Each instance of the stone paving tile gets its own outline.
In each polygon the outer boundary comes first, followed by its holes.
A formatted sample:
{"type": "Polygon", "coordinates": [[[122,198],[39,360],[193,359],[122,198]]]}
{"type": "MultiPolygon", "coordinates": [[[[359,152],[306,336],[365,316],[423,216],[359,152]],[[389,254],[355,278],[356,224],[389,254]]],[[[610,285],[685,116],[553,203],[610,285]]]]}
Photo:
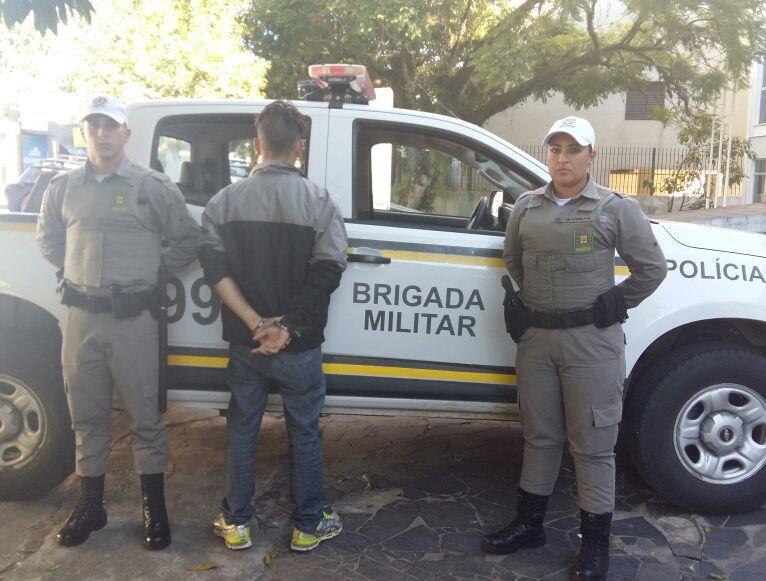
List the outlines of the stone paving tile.
{"type": "Polygon", "coordinates": [[[566,516],[566,517],[555,519],[557,520],[546,520],[546,524],[549,528],[553,528],[562,531],[571,531],[579,528],[579,518],[572,516],[566,516]]]}
{"type": "Polygon", "coordinates": [[[420,514],[428,526],[432,528],[454,526],[464,528],[470,528],[479,526],[476,510],[472,507],[467,505],[463,502],[457,501],[438,501],[434,502],[421,502],[420,514]]]}
{"type": "Polygon", "coordinates": [[[383,542],[384,546],[391,551],[398,553],[440,553],[439,535],[424,524],[420,524],[409,529],[383,542]]]}
{"type": "Polygon", "coordinates": [[[746,532],[740,529],[720,528],[712,528],[706,532],[703,552],[706,557],[713,560],[727,560],[733,557],[737,552],[742,550],[748,542],[749,538],[746,532]]]}
{"type": "Polygon", "coordinates": [[[641,564],[641,561],[635,557],[627,555],[617,555],[610,558],[610,566],[609,577],[615,580],[620,579],[635,579],[636,575],[641,564]]]}
{"type": "Polygon", "coordinates": [[[514,554],[504,558],[503,563],[505,567],[520,575],[535,578],[541,578],[552,574],[558,571],[566,570],[571,564],[572,556],[563,555],[552,550],[548,546],[540,547],[541,548],[521,550],[514,554]]]}
{"type": "Polygon", "coordinates": [[[680,575],[676,569],[668,565],[657,563],[641,563],[633,578],[637,581],[657,581],[678,579],[680,575]]]}
{"type": "Polygon", "coordinates": [[[484,528],[489,531],[502,528],[513,519],[515,512],[513,508],[506,506],[501,506],[492,503],[486,502],[480,498],[467,498],[463,501],[475,510],[481,523],[483,523],[484,528]]]}
{"type": "Polygon", "coordinates": [[[613,521],[612,526],[612,535],[620,537],[627,537],[644,538],[652,540],[656,545],[661,546],[666,545],[667,542],[663,534],[641,516],[631,517],[613,521]]]}
{"type": "Polygon", "coordinates": [[[418,488],[427,492],[432,495],[443,495],[447,496],[459,494],[465,491],[465,484],[450,474],[433,474],[414,481],[409,483],[409,487],[418,488]]]}
{"type": "Polygon", "coordinates": [[[445,552],[468,553],[475,552],[480,545],[483,537],[486,533],[481,530],[467,530],[469,531],[455,532],[444,534],[441,538],[441,549],[445,552]]]}
{"type": "Polygon", "coordinates": [[[721,569],[713,563],[703,558],[702,560],[698,562],[695,568],[695,575],[688,577],[691,579],[701,579],[725,581],[728,575],[721,569]]]}
{"type": "Polygon", "coordinates": [[[730,528],[735,528],[754,525],[766,525],[766,510],[762,509],[754,512],[736,515],[732,515],[726,522],[725,527],[730,528]]]}
{"type": "Polygon", "coordinates": [[[766,576],[766,557],[762,558],[737,568],[731,573],[731,581],[753,581],[757,580],[762,581],[766,576]]]}

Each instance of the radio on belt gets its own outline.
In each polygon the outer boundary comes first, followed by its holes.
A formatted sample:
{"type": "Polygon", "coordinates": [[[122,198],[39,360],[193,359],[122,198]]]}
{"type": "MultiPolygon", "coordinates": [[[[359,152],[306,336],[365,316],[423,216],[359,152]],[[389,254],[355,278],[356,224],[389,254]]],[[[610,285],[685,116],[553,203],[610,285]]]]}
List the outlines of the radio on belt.
{"type": "Polygon", "coordinates": [[[364,65],[334,64],[325,64],[321,65],[310,65],[308,69],[310,79],[298,82],[298,92],[301,99],[312,101],[329,101],[329,108],[342,108],[344,103],[367,104],[376,97],[372,81],[364,65]]]}

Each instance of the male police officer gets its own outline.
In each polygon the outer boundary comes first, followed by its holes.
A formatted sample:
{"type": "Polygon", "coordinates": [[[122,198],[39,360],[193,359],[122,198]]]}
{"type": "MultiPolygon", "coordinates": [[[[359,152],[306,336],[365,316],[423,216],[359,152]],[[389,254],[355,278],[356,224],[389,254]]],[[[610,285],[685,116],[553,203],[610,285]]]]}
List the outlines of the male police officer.
{"type": "Polygon", "coordinates": [[[581,549],[572,571],[572,579],[603,579],[608,569],[609,532],[614,502],[615,469],[614,450],[622,408],[622,391],[625,372],[623,323],[628,309],[635,307],[657,289],[667,273],[666,262],[646,218],[635,201],[597,185],[588,173],[595,154],[595,134],[589,122],[579,117],[568,117],[554,123],[544,140],[552,182],[518,199],[507,227],[504,258],[508,271],[520,288],[522,304],[509,322],[512,334],[518,343],[516,367],[525,447],[516,518],[508,527],[484,538],[482,549],[490,553],[511,553],[522,547],[540,546],[546,542],[542,522],[558,474],[564,442],[568,441],[575,464],[582,537],[581,549]],[[615,249],[628,266],[631,275],[616,287],[614,281],[615,249]]]}
{"type": "Polygon", "coordinates": [[[70,307],[63,322],[62,365],[72,423],[76,438],[76,471],[81,480],[81,498],[56,538],[61,545],[74,546],[83,543],[91,532],[105,527],[107,519],[103,504],[104,478],[111,438],[110,411],[113,388],[119,393],[133,438],[135,468],[141,476],[144,522],[144,545],[150,549],[164,549],[172,540],[164,500],[164,476],[168,452],[163,422],[158,407],[158,325],[152,314],[160,264],[174,273],[195,260],[201,230],[189,213],[177,187],[163,174],[136,165],[126,158],[123,150],[130,136],[125,108],[112,98],[101,96],[92,101],[83,120],[83,131],[89,152],[86,166],[55,178],[47,191],[38,223],[37,238],[43,255],[57,268],[62,284],[62,302],[70,307]]]}

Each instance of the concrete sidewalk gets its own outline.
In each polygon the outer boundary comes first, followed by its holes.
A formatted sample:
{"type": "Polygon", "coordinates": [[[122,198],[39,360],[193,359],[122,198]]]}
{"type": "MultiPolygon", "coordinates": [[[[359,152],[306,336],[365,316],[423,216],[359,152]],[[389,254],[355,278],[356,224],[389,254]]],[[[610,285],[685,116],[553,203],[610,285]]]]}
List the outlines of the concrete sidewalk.
{"type": "MultiPolygon", "coordinates": [[[[305,556],[287,551],[290,530],[288,451],[284,423],[278,415],[265,418],[257,457],[255,543],[252,550],[229,552],[210,529],[225,482],[224,472],[225,420],[209,411],[172,410],[167,417],[174,464],[168,478],[168,503],[173,529],[173,543],[166,551],[151,553],[141,547],[139,480],[133,473],[129,442],[118,428],[105,495],[109,524],[78,548],[64,549],[55,544],[55,532],[77,499],[77,482],[71,478],[40,500],[0,504],[0,578],[5,579],[384,579],[563,579],[579,545],[571,458],[566,457],[548,515],[548,545],[507,556],[484,556],[478,549],[482,535],[505,525],[512,517],[521,460],[522,440],[519,425],[501,422],[404,418],[329,416],[322,418],[327,499],[342,515],[345,532],[305,556]]],[[[620,457],[618,476],[618,502],[613,529],[610,579],[762,579],[766,563],[766,511],[731,517],[706,517],[684,513],[657,497],[620,457]]]]}

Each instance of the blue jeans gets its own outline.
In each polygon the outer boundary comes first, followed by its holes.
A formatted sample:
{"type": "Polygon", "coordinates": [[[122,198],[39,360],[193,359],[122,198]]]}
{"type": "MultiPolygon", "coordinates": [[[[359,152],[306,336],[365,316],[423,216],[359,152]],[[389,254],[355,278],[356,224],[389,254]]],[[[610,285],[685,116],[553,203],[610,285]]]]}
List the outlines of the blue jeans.
{"type": "Polygon", "coordinates": [[[251,355],[249,347],[231,344],[227,376],[231,397],[227,418],[228,440],[227,469],[228,489],[222,504],[222,511],[228,521],[238,525],[247,523],[253,516],[252,498],[254,493],[254,461],[258,435],[267,400],[269,384],[277,383],[283,402],[290,450],[291,496],[296,506],[293,516],[296,528],[305,532],[313,532],[321,519],[324,497],[322,470],[323,463],[318,420],[325,398],[325,381],[322,369],[321,347],[298,353],[281,352],[273,356],[251,355]]]}

